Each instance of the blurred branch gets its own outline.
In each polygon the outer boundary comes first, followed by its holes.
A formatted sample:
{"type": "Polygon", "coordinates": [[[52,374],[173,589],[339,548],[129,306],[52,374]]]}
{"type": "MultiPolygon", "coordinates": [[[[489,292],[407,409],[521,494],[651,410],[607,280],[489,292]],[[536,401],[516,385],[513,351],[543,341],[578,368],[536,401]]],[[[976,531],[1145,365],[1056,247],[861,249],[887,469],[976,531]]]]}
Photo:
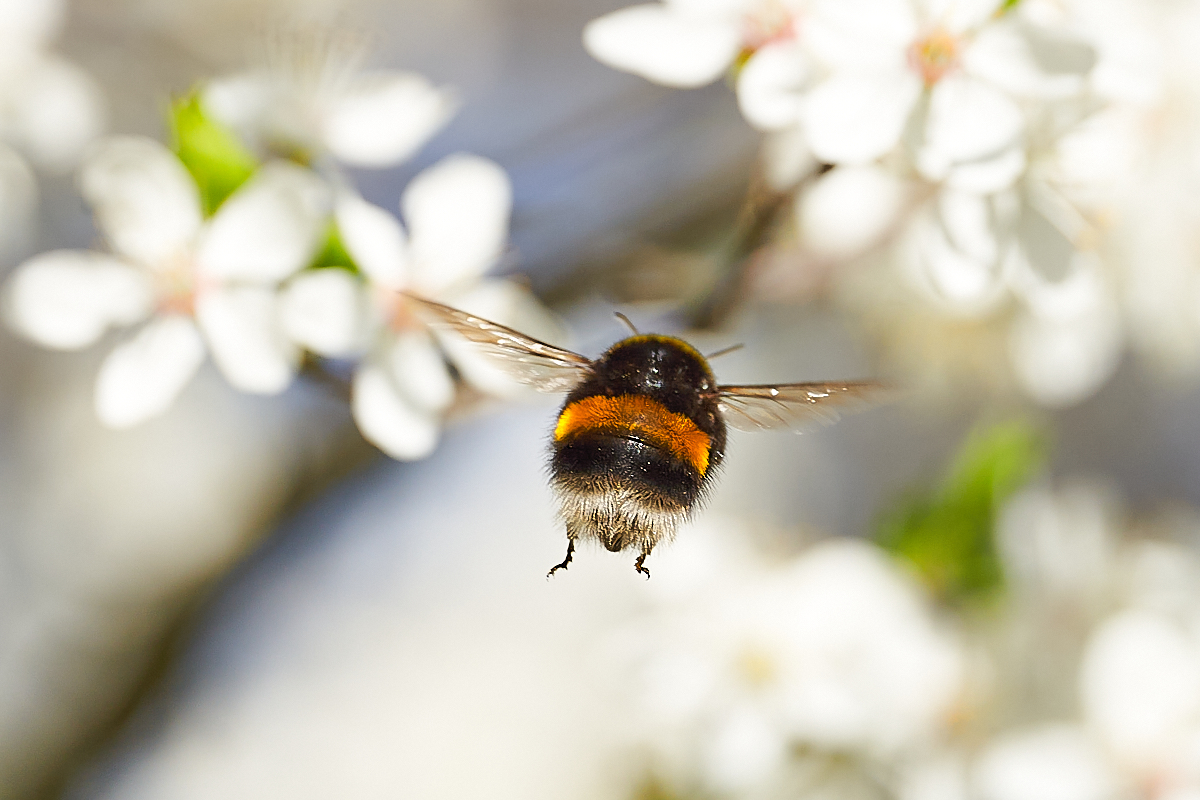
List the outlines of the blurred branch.
{"type": "MultiPolygon", "coordinates": [[[[771,241],[778,228],[780,219],[790,208],[794,192],[784,192],[770,187],[760,168],[753,178],[732,229],[726,240],[712,255],[718,266],[715,283],[709,286],[706,294],[690,302],[686,312],[690,325],[701,328],[718,327],[744,298],[746,269],[754,253],[771,241]]],[[[812,174],[820,174],[819,169],[812,174]]]]}

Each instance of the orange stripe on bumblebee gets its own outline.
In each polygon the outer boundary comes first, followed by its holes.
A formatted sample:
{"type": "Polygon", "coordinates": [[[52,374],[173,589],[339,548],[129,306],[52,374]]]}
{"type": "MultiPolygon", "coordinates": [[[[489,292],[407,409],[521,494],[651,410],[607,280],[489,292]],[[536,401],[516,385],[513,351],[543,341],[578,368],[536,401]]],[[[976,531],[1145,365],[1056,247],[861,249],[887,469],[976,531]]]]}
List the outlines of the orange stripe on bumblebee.
{"type": "Polygon", "coordinates": [[[709,435],[698,429],[694,422],[686,416],[672,412],[653,399],[643,395],[624,395],[613,397],[594,395],[569,404],[560,415],[554,431],[554,440],[559,441],[583,431],[609,431],[639,435],[653,445],[666,449],[675,457],[687,462],[703,476],[708,469],[711,441],[709,435]]]}

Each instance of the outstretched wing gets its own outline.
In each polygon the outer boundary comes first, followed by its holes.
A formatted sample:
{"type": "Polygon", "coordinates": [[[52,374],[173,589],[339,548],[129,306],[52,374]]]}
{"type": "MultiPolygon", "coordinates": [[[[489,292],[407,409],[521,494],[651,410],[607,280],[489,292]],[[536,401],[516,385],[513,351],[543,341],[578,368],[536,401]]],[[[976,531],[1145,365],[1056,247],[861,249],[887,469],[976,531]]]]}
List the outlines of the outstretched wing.
{"type": "Polygon", "coordinates": [[[544,392],[568,392],[589,374],[592,362],[579,354],[545,343],[507,327],[439,303],[411,295],[406,296],[434,326],[451,330],[471,342],[482,352],[492,357],[493,362],[515,380],[544,392]]]}
{"type": "Polygon", "coordinates": [[[779,385],[718,386],[719,407],[729,425],[742,430],[754,430],[788,428],[798,432],[820,425],[830,425],[839,420],[841,414],[862,408],[881,398],[885,392],[885,386],[875,382],[817,382],[779,385]]]}

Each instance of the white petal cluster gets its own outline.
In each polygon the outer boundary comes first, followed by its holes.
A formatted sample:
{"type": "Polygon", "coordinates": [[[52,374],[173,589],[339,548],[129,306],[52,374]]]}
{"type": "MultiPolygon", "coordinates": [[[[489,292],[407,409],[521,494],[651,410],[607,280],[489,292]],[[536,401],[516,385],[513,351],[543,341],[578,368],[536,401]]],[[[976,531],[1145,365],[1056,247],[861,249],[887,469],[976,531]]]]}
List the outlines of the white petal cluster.
{"type": "MultiPolygon", "coordinates": [[[[1001,543],[1009,576],[1009,627],[991,631],[996,667],[1013,671],[994,683],[994,706],[1006,709],[1000,716],[1036,721],[1003,724],[979,747],[964,741],[942,756],[942,796],[991,800],[1026,798],[1105,800],[1130,797],[1163,800],[1200,795],[1200,637],[1200,562],[1188,548],[1157,538],[1126,538],[1108,493],[1091,484],[1077,483],[1054,490],[1036,486],[1015,498],[1001,526],[1001,543]]],[[[933,763],[910,769],[914,789],[929,785],[938,775],[933,763]]]]}
{"type": "MultiPolygon", "coordinates": [[[[934,619],[920,592],[879,549],[858,540],[831,540],[812,546],[790,562],[774,566],[740,563],[719,540],[707,542],[718,552],[698,562],[709,564],[712,572],[681,592],[668,585],[662,608],[623,642],[623,649],[633,663],[640,725],[662,764],[655,767],[683,782],[699,776],[708,791],[751,797],[784,780],[798,759],[812,772],[811,792],[829,791],[825,781],[838,762],[848,759],[864,771],[889,768],[938,741],[963,691],[964,655],[960,641],[934,619]]],[[[695,550],[704,533],[696,530],[688,545],[695,550]]]]}
{"type": "Polygon", "coordinates": [[[882,798],[909,800],[1175,800],[1200,796],[1200,561],[1192,550],[1171,540],[1195,534],[1195,520],[1130,532],[1109,489],[1078,479],[1055,488],[1036,484],[1015,496],[1003,513],[997,534],[1007,585],[1000,602],[972,613],[936,616],[905,572],[885,552],[861,540],[827,540],[811,545],[791,560],[768,564],[748,554],[738,524],[716,519],[690,530],[669,575],[656,575],[649,608],[604,644],[604,670],[616,675],[634,703],[629,722],[646,751],[646,768],[666,790],[680,796],[882,798]]]}
{"type": "MultiPolygon", "coordinates": [[[[1021,0],[676,0],[630,7],[592,21],[584,31],[585,46],[604,63],[670,86],[699,86],[729,72],[736,76],[737,99],[747,122],[770,135],[764,150],[766,176],[780,189],[796,191],[793,257],[777,260],[776,270],[829,271],[829,267],[883,250],[898,279],[896,287],[857,307],[869,311],[890,293],[912,294],[917,326],[953,328],[981,323],[995,329],[1010,381],[1043,406],[1064,406],[1088,397],[1112,374],[1125,347],[1130,318],[1142,340],[1196,342],[1193,292],[1192,247],[1184,234],[1187,203],[1148,196],[1145,165],[1163,163],[1162,179],[1150,190],[1182,198],[1195,184],[1178,176],[1178,164],[1196,161],[1173,148],[1168,156],[1148,132],[1167,128],[1182,148],[1195,141],[1161,120],[1180,115],[1180,97],[1195,85],[1191,53],[1196,14],[1184,6],[1152,10],[1130,0],[1100,3],[1021,0]],[[1131,262],[1156,254],[1152,275],[1131,262]],[[1129,254],[1128,238],[1144,237],[1145,247],[1129,254]],[[1180,43],[1156,54],[1161,41],[1180,43]]],[[[766,279],[765,295],[777,285],[810,286],[813,279],[766,279]]]]}
{"type": "Polygon", "coordinates": [[[346,44],[296,32],[277,43],[262,67],[210,82],[204,90],[203,101],[207,111],[238,132],[253,149],[263,155],[280,155],[312,161],[326,154],[349,166],[380,168],[398,164],[414,154],[452,115],[457,105],[450,91],[438,88],[422,75],[404,71],[359,69],[357,54],[346,44]]]}
{"type": "Polygon", "coordinates": [[[434,335],[412,311],[404,292],[438,300],[526,330],[543,332],[552,323],[530,294],[513,282],[483,277],[504,253],[512,201],[510,181],[500,167],[488,159],[461,154],[448,157],[416,176],[401,196],[400,208],[406,227],[390,213],[347,191],[336,198],[334,216],[345,246],[362,273],[358,276],[337,268],[306,271],[288,282],[282,292],[282,322],[291,339],[319,355],[331,357],[362,356],[353,379],[352,412],[366,438],[397,459],[425,457],[436,444],[441,418],[455,396],[451,367],[468,383],[495,394],[510,391],[513,386],[469,346],[447,334],[434,335]]]}
{"type": "Polygon", "coordinates": [[[416,75],[366,76],[356,73],[342,82],[312,84],[317,94],[297,95],[295,86],[244,78],[210,86],[204,97],[229,112],[233,95],[250,97],[244,134],[261,137],[264,153],[305,154],[304,159],[270,157],[206,219],[196,180],[176,155],[152,139],[115,137],[96,145],[81,169],[79,185],[112,252],[58,251],[40,254],[16,268],[5,286],[5,310],[10,326],[34,341],[60,350],[89,347],[111,329],[134,328],[101,364],[94,400],[100,420],[113,427],[129,427],[166,411],[208,355],[235,389],[264,395],[282,392],[297,374],[305,350],[320,358],[354,360],[351,405],[362,434],[394,458],[425,457],[436,444],[441,419],[456,396],[456,377],[487,393],[511,393],[514,384],[462,341],[432,332],[411,310],[407,294],[441,300],[541,335],[552,335],[553,323],[531,294],[513,282],[483,277],[505,254],[513,194],[506,174],[494,161],[467,155],[450,156],[417,176],[400,197],[404,222],[360,197],[341,174],[320,174],[306,163],[325,151],[348,163],[377,166],[404,158],[443,122],[447,98],[416,75]],[[332,232],[347,254],[346,263],[325,264],[317,259],[332,232]]]}
{"type": "Polygon", "coordinates": [[[234,387],[250,392],[273,395],[288,387],[301,355],[278,326],[276,288],[280,281],[303,268],[313,255],[331,202],[326,182],[302,167],[283,161],[266,164],[224,203],[211,219],[203,219],[197,186],[177,157],[158,142],[140,137],[114,137],[98,143],[83,166],[79,184],[113,253],[63,250],[44,253],[18,266],[8,281],[5,297],[9,322],[22,334],[50,348],[77,349],[93,345],[108,329],[137,326],[102,362],[94,400],[100,420],[113,427],[129,427],[164,412],[198,369],[207,351],[234,387]]]}

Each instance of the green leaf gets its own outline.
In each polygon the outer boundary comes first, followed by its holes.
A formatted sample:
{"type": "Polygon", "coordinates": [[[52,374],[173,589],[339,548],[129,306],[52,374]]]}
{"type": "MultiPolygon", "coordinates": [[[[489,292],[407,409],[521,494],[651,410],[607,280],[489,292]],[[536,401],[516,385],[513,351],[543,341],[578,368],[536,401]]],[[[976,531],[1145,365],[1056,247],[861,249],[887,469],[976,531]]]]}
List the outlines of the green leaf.
{"type": "Polygon", "coordinates": [[[332,268],[342,268],[357,274],[361,273],[358,266],[348,251],[341,237],[335,220],[331,219],[327,225],[322,246],[308,266],[309,269],[332,268]]]}
{"type": "Polygon", "coordinates": [[[173,101],[170,110],[170,122],[174,151],[193,177],[199,189],[205,216],[211,216],[228,197],[250,177],[258,166],[258,161],[231,130],[205,113],[197,91],[173,101]]]}
{"type": "Polygon", "coordinates": [[[910,563],[929,587],[943,600],[953,603],[986,601],[1003,587],[1003,575],[994,540],[995,523],[1000,508],[1010,496],[1036,474],[1044,462],[1047,448],[1043,437],[1026,421],[1010,421],[970,433],[939,485],[930,492],[910,497],[882,519],[878,529],[879,543],[896,556],[910,563]]]}

